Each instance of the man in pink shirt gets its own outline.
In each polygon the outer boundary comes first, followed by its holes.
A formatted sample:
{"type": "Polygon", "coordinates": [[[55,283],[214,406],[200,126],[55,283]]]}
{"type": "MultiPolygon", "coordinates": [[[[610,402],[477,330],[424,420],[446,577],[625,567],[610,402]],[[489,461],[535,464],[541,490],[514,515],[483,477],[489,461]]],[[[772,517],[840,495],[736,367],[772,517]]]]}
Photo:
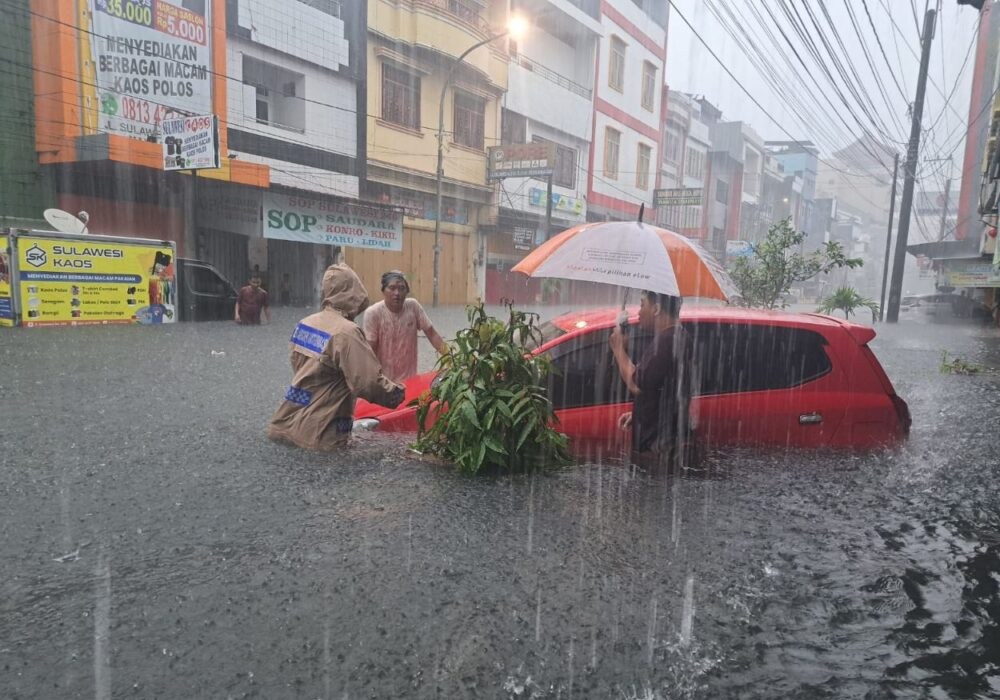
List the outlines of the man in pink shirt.
{"type": "Polygon", "coordinates": [[[417,370],[417,330],[423,331],[429,341],[437,351],[443,354],[448,352],[447,345],[434,328],[418,300],[407,298],[410,290],[405,274],[396,269],[382,274],[381,287],[384,298],[366,310],[364,316],[364,333],[382,367],[384,375],[393,381],[399,382],[415,374],[417,370]]]}

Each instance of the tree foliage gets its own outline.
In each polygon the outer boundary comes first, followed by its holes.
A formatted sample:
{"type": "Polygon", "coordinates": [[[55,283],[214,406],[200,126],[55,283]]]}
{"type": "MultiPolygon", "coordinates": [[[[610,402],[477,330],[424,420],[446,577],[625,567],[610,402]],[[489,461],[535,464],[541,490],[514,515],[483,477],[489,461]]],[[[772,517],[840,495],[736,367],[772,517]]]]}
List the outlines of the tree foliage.
{"type": "Polygon", "coordinates": [[[858,309],[867,308],[871,313],[873,322],[877,319],[879,308],[878,303],[871,299],[862,297],[853,287],[843,286],[835,290],[833,294],[823,300],[817,311],[821,313],[831,314],[835,311],[843,311],[846,320],[858,309]]]}
{"type": "Polygon", "coordinates": [[[482,303],[466,307],[470,326],[458,333],[450,353],[441,357],[437,365],[439,379],[416,402],[419,427],[415,450],[440,456],[456,464],[462,472],[477,473],[481,468],[518,469],[568,461],[567,437],[552,428],[556,418],[545,388],[546,379],[554,369],[546,355],[530,355],[526,343],[541,334],[536,325],[538,316],[509,308],[510,320],[506,323],[487,315],[482,303]]]}
{"type": "Polygon", "coordinates": [[[752,255],[737,259],[731,271],[731,276],[739,291],[742,305],[767,309],[782,308],[786,305],[783,300],[793,285],[840,268],[857,268],[863,265],[861,258],[848,258],[839,242],[827,242],[821,250],[807,255],[796,251],[807,235],[793,228],[787,218],[772,225],[763,241],[751,245],[752,255]]]}

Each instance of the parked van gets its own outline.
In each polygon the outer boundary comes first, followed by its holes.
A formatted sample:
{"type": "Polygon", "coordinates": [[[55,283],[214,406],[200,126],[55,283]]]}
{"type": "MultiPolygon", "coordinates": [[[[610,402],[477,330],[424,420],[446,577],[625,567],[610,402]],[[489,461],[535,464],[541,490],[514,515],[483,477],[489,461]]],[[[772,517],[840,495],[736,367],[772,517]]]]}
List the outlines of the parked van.
{"type": "Polygon", "coordinates": [[[180,299],[179,314],[181,321],[214,321],[234,319],[237,293],[234,287],[217,269],[207,262],[186,258],[178,258],[176,268],[180,299]]]}

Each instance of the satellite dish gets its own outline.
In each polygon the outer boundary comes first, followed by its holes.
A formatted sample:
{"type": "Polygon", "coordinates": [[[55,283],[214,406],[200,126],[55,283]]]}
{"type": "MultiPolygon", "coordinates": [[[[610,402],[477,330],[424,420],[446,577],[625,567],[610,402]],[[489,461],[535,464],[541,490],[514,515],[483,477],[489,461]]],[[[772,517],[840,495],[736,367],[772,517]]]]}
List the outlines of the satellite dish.
{"type": "Polygon", "coordinates": [[[43,214],[44,218],[52,227],[58,231],[67,233],[78,234],[86,233],[86,224],[77,217],[65,211],[58,209],[51,208],[45,210],[43,214]]]}

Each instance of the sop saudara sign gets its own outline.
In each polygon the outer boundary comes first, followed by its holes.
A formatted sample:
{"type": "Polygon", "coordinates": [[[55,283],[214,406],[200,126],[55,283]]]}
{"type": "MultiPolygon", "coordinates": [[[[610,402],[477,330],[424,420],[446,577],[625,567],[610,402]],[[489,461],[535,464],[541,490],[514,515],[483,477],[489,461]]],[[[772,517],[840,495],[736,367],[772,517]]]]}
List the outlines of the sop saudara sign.
{"type": "Polygon", "coordinates": [[[263,199],[263,234],[265,238],[279,239],[319,244],[401,251],[403,241],[402,212],[371,204],[346,202],[267,192],[263,199]]]}

